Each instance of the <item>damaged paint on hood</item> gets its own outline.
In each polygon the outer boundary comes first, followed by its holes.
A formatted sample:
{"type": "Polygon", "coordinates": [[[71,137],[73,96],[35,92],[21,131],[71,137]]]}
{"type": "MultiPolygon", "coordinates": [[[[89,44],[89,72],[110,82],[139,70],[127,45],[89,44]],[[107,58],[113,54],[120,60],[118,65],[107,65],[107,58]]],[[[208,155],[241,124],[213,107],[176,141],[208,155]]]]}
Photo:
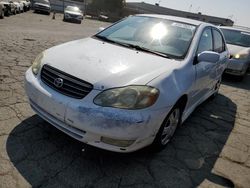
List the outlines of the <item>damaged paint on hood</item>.
{"type": "Polygon", "coordinates": [[[144,85],[164,72],[173,70],[180,65],[180,61],[165,58],[147,53],[141,52],[135,50],[101,41],[93,38],[87,38],[63,44],[52,48],[46,51],[46,55],[43,60],[43,62],[61,70],[93,84],[95,89],[102,90],[108,88],[125,86],[126,85],[139,84],[144,85]]]}

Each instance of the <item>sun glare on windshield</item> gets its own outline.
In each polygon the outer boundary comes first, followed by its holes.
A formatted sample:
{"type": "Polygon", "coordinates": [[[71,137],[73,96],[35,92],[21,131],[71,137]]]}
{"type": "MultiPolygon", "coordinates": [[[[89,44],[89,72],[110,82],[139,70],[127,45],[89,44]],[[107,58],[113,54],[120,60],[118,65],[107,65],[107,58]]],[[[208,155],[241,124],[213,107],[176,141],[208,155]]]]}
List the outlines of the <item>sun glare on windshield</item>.
{"type": "Polygon", "coordinates": [[[168,32],[168,31],[166,27],[163,23],[161,23],[161,22],[153,26],[153,28],[151,30],[150,34],[152,39],[155,40],[160,40],[169,33],[168,32]]]}

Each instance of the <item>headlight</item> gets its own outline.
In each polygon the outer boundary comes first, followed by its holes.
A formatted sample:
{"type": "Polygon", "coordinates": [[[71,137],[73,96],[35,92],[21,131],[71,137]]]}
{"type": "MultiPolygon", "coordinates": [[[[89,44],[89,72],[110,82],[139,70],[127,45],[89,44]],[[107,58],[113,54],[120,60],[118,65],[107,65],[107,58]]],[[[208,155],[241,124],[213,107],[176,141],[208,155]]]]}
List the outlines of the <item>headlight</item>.
{"type": "Polygon", "coordinates": [[[34,61],[32,65],[32,72],[36,75],[37,75],[41,67],[41,61],[44,56],[44,53],[43,52],[39,54],[34,61]]]}
{"type": "Polygon", "coordinates": [[[137,109],[142,109],[150,106],[154,104],[157,99],[159,95],[159,90],[155,88],[148,86],[125,86],[127,87],[117,88],[111,89],[104,91],[95,97],[94,102],[97,105],[105,107],[111,107],[125,109],[132,109],[130,110],[137,109]]]}
{"type": "Polygon", "coordinates": [[[232,56],[234,57],[232,58],[237,59],[247,59],[249,54],[236,54],[232,56]]]}

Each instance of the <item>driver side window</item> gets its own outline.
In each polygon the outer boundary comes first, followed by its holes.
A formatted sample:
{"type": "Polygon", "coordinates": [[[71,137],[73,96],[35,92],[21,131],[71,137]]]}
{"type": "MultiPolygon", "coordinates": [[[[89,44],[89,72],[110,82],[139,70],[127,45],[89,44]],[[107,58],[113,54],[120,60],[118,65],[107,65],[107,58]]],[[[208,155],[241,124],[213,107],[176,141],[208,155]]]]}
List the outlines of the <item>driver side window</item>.
{"type": "Polygon", "coordinates": [[[200,39],[198,47],[197,54],[198,54],[204,51],[213,51],[213,42],[212,33],[210,28],[208,28],[204,30],[200,39]]]}

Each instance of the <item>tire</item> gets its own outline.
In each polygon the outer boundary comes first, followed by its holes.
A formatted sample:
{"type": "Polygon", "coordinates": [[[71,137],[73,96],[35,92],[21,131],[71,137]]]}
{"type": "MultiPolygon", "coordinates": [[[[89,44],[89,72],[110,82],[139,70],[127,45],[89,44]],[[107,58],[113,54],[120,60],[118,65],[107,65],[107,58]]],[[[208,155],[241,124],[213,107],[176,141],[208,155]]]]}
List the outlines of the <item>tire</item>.
{"type": "Polygon", "coordinates": [[[156,136],[152,145],[155,150],[159,151],[163,149],[164,149],[169,142],[173,136],[178,126],[181,124],[182,110],[179,104],[173,107],[173,108],[169,113],[163,122],[156,136]]]}
{"type": "Polygon", "coordinates": [[[8,17],[10,15],[10,11],[7,9],[5,9],[4,15],[8,17]]]}
{"type": "Polygon", "coordinates": [[[8,17],[11,15],[11,11],[8,10],[6,14],[7,18],[8,17]]]}
{"type": "Polygon", "coordinates": [[[80,20],[79,19],[78,24],[81,24],[82,21],[80,20]]]}
{"type": "Polygon", "coordinates": [[[243,80],[245,76],[246,75],[241,75],[243,76],[236,76],[236,81],[240,82],[243,81],[243,80]]]}

